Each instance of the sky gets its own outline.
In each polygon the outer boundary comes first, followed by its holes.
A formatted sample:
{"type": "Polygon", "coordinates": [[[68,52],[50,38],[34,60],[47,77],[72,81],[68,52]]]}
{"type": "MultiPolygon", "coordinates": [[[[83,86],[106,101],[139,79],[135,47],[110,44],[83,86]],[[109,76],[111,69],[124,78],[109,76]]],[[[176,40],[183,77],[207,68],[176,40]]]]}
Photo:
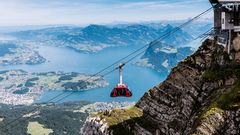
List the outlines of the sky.
{"type": "Polygon", "coordinates": [[[149,21],[172,20],[180,20],[190,18],[209,8],[211,6],[208,0],[0,0],[0,26],[13,26],[36,25],[44,25],[67,24],[83,25],[94,24],[116,23],[125,22],[136,22],[149,21]]]}

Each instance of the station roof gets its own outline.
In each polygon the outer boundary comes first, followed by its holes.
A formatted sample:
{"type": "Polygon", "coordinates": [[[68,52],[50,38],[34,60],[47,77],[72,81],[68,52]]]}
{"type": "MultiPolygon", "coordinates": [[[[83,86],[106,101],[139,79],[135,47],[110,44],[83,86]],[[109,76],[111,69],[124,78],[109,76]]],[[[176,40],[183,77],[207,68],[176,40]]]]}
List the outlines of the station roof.
{"type": "Polygon", "coordinates": [[[212,3],[233,3],[237,2],[238,3],[239,2],[240,4],[240,0],[208,0],[212,3]]]}

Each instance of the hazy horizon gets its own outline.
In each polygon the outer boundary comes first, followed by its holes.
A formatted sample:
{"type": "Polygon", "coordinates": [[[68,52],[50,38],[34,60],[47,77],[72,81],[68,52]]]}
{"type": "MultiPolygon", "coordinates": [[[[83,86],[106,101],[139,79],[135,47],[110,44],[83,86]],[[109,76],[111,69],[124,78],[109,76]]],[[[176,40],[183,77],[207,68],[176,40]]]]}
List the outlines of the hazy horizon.
{"type": "MultiPolygon", "coordinates": [[[[80,25],[85,26],[91,24],[109,24],[130,23],[149,22],[153,21],[172,20],[182,20],[187,19],[196,15],[210,7],[210,3],[206,0],[170,0],[150,0],[146,1],[142,0],[50,0],[37,0],[33,1],[29,0],[12,0],[10,1],[0,1],[0,19],[2,20],[0,23],[0,27],[11,26],[31,26],[54,25],[80,25]]],[[[206,18],[211,16],[212,15],[207,15],[206,18]]]]}

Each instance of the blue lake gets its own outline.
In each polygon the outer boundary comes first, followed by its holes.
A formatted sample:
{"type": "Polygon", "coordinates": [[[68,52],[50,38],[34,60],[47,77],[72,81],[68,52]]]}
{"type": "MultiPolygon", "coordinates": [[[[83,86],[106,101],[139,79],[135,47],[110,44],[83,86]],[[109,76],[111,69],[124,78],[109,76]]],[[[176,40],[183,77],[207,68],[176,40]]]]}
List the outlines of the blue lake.
{"type": "MultiPolygon", "coordinates": [[[[104,50],[94,54],[88,54],[80,53],[70,49],[66,48],[62,48],[45,46],[38,47],[39,54],[48,60],[45,63],[37,65],[28,65],[6,66],[0,66],[0,70],[21,69],[30,72],[42,72],[55,71],[76,72],[90,74],[94,74],[100,70],[132,52],[138,47],[134,46],[116,47],[104,49],[104,50]]],[[[60,102],[64,101],[97,101],[101,102],[118,101],[137,101],[142,97],[144,93],[154,86],[160,83],[167,77],[167,73],[159,73],[151,69],[136,66],[130,62],[128,65],[124,67],[124,73],[123,71],[124,81],[132,91],[134,95],[130,98],[111,98],[109,95],[112,89],[118,82],[118,71],[112,73],[104,78],[109,82],[110,85],[106,87],[93,89],[81,92],[75,92],[60,102]]],[[[47,91],[35,102],[45,102],[57,95],[64,92],[63,97],[71,93],[66,91],[47,91]]]]}

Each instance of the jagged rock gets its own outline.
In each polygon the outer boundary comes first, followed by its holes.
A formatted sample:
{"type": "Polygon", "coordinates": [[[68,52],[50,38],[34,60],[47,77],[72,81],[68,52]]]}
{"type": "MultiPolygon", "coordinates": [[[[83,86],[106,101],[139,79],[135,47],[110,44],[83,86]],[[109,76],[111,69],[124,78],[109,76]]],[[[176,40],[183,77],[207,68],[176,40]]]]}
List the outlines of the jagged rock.
{"type": "Polygon", "coordinates": [[[104,122],[104,120],[98,117],[89,117],[85,122],[85,123],[82,129],[81,128],[81,133],[85,135],[108,135],[110,132],[108,130],[109,127],[108,127],[107,123],[104,122]]]}
{"type": "Polygon", "coordinates": [[[226,86],[231,86],[235,84],[237,80],[237,78],[230,78],[226,80],[225,83],[226,86]]]}
{"type": "Polygon", "coordinates": [[[234,59],[238,62],[240,62],[240,37],[236,37],[233,41],[233,49],[234,49],[236,53],[234,55],[234,59]]]}
{"type": "Polygon", "coordinates": [[[240,51],[240,37],[236,37],[233,41],[233,47],[236,52],[240,51]]]}
{"type": "Polygon", "coordinates": [[[195,133],[192,134],[201,135],[210,135],[217,134],[220,129],[224,126],[225,119],[225,115],[223,110],[214,110],[214,112],[208,116],[204,116],[207,118],[203,118],[203,119],[200,123],[200,124],[196,129],[195,133]]]}
{"type": "Polygon", "coordinates": [[[238,62],[240,62],[240,52],[236,52],[235,55],[235,60],[238,62]]]}

